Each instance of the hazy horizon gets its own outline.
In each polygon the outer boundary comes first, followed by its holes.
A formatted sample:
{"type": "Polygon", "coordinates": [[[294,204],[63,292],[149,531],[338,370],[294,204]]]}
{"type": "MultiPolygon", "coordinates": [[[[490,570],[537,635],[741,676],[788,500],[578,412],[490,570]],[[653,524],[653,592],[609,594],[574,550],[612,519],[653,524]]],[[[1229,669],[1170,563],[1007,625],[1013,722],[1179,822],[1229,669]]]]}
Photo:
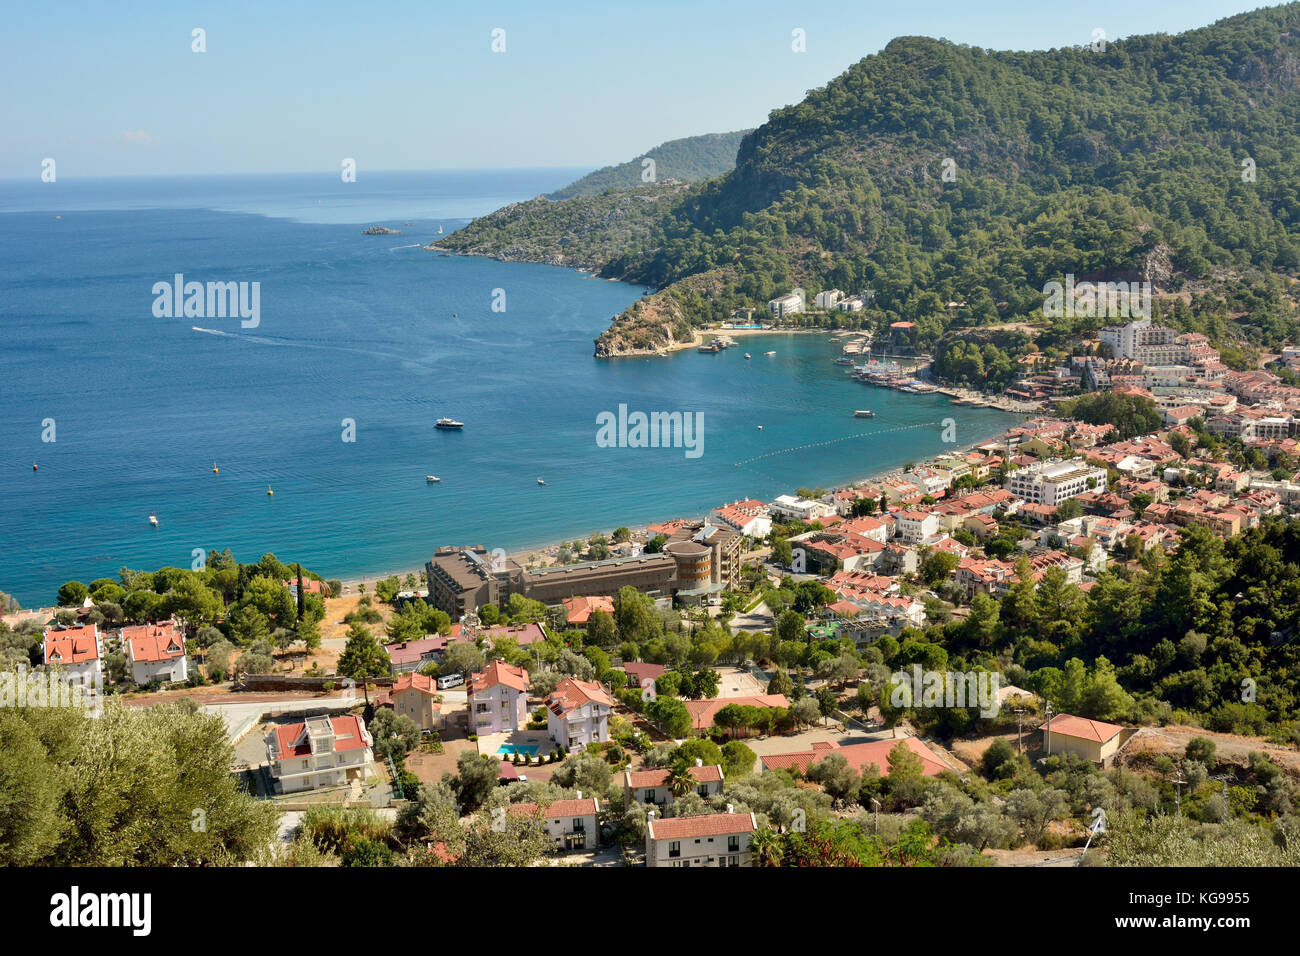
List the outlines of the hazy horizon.
{"type": "Polygon", "coordinates": [[[43,159],[55,159],[59,179],[337,172],[343,159],[355,159],[358,174],[479,169],[597,168],[627,161],[668,140],[760,126],[772,110],[797,102],[900,35],[927,35],[988,49],[1040,49],[1087,45],[1098,28],[1111,40],[1151,32],[1180,33],[1259,6],[1242,0],[1158,0],[1140,5],[1114,0],[1090,5],[1000,0],[977,7],[959,0],[885,11],[765,0],[700,4],[666,0],[648,13],[642,8],[617,9],[582,0],[551,10],[512,2],[470,9],[440,9],[405,0],[374,9],[327,1],[305,9],[268,9],[246,2],[196,10],[149,0],[125,11],[57,0],[44,5],[12,9],[0,38],[1,179],[40,178],[43,159]],[[493,30],[504,29],[504,52],[493,52],[493,30]],[[803,52],[793,50],[795,31],[802,31],[803,52]],[[202,29],[202,52],[195,52],[194,30],[202,29]]]}

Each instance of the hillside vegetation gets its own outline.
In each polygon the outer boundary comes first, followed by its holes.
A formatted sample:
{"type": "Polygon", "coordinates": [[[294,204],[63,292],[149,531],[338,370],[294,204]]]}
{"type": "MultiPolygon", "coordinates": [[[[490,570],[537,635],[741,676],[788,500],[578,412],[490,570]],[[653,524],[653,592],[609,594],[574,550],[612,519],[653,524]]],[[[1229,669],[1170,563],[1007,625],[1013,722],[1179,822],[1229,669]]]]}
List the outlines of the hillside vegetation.
{"type": "MultiPolygon", "coordinates": [[[[644,205],[634,228],[553,234],[554,209],[513,207],[476,222],[446,248],[471,240],[478,255],[527,241],[577,258],[609,275],[660,289],[625,312],[597,342],[597,355],[658,346],[687,326],[717,321],[737,308],[754,306],[793,286],[876,291],[874,309],[851,321],[877,326],[900,320],[917,322],[922,345],[934,345],[947,330],[1024,320],[1042,323],[1043,285],[1066,275],[1152,281],[1159,318],[1180,328],[1206,332],[1217,342],[1271,345],[1286,339],[1295,320],[1292,285],[1299,271],[1300,158],[1293,147],[1300,134],[1300,3],[1240,15],[1185,34],[1132,37],[1097,52],[1086,46],[1037,52],[994,52],[916,36],[896,39],[796,105],[774,111],[764,125],[743,138],[733,172],[683,190],[669,202],[644,205]]],[[[1052,322],[1055,334],[1104,323],[1068,317],[1052,322]]]]}
{"type": "Polygon", "coordinates": [[[637,188],[645,184],[643,177],[643,158],[651,158],[654,162],[654,182],[675,181],[689,183],[699,182],[725,174],[735,167],[737,153],[742,137],[751,130],[733,132],[706,134],[668,141],[627,162],[601,168],[550,194],[546,198],[558,201],[586,195],[597,195],[611,189],[637,188]]]}

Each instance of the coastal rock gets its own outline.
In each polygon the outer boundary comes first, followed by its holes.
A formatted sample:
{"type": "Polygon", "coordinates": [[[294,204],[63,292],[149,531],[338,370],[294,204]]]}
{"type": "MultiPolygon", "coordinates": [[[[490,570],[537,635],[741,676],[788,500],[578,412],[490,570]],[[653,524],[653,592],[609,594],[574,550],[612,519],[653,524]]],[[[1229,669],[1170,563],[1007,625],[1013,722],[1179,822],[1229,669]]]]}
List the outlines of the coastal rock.
{"type": "Polygon", "coordinates": [[[363,235],[371,236],[376,235],[401,235],[400,230],[396,230],[376,225],[363,230],[363,235]]]}

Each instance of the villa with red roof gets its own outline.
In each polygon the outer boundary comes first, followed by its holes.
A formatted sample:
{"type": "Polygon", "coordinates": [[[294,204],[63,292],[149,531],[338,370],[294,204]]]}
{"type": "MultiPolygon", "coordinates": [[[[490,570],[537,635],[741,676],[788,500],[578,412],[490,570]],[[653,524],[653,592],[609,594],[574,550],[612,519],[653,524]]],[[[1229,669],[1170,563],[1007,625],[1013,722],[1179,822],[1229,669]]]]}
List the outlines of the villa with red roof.
{"type": "Polygon", "coordinates": [[[952,769],[915,736],[840,746],[833,741],[816,743],[808,750],[760,756],[763,771],[781,769],[796,771],[801,774],[806,774],[811,766],[832,753],[841,754],[855,771],[863,772],[874,763],[882,775],[887,775],[889,770],[888,758],[891,751],[901,744],[921,760],[923,776],[934,776],[952,769]]]}
{"type": "Polygon", "coordinates": [[[1043,733],[1046,754],[1070,753],[1104,766],[1109,764],[1118,750],[1122,741],[1123,726],[1067,714],[1057,714],[1039,728],[1043,733]]]}
{"type": "Polygon", "coordinates": [[[628,678],[628,686],[641,688],[643,698],[648,700],[656,696],[655,681],[669,669],[664,665],[645,662],[625,662],[622,668],[628,678]]]}
{"type": "Polygon", "coordinates": [[[44,662],[46,666],[56,665],[62,668],[69,679],[82,682],[84,686],[102,684],[101,644],[97,624],[89,624],[75,627],[57,627],[45,631],[43,642],[44,662]]]}
{"type": "Polygon", "coordinates": [[[467,688],[470,732],[481,736],[495,733],[520,731],[527,726],[527,692],[530,685],[529,673],[523,668],[497,660],[492,662],[482,671],[472,675],[467,688]]]}
{"type": "MultiPolygon", "coordinates": [[[[624,773],[625,806],[635,801],[646,805],[667,806],[673,802],[674,795],[669,784],[670,772],[668,768],[633,770],[629,768],[624,773]]],[[[687,768],[694,781],[694,789],[702,797],[706,798],[722,792],[724,783],[724,773],[720,765],[704,765],[698,759],[695,765],[687,768]]]]}
{"type": "Polygon", "coordinates": [[[387,698],[396,714],[409,717],[422,732],[432,732],[440,730],[443,725],[442,705],[438,700],[439,694],[434,677],[417,673],[407,673],[396,679],[387,698]]]}
{"type": "Polygon", "coordinates": [[[544,806],[533,803],[521,803],[509,805],[506,811],[513,816],[522,817],[535,816],[539,818],[557,848],[563,850],[594,849],[598,846],[600,833],[598,818],[599,802],[594,798],[582,798],[579,791],[579,799],[561,799],[544,806]]]}
{"type": "Polygon", "coordinates": [[[133,681],[142,687],[156,680],[171,683],[185,682],[188,678],[186,650],[183,636],[175,621],[167,621],[162,623],[123,627],[121,637],[131,668],[133,681]]]}
{"type": "Polygon", "coordinates": [[[577,596],[565,598],[561,602],[567,612],[567,622],[571,625],[585,626],[589,623],[592,612],[599,610],[611,614],[615,613],[613,598],[609,596],[577,596]]]}
{"type": "Polygon", "coordinates": [[[556,742],[569,749],[595,742],[607,742],[609,738],[608,720],[615,703],[600,683],[583,681],[567,676],[546,700],[549,733],[556,742]]]}
{"type": "Polygon", "coordinates": [[[270,774],[276,793],[288,793],[345,785],[351,779],[364,779],[373,756],[373,739],[359,716],[348,715],[331,717],[314,717],[301,722],[277,725],[265,739],[270,774]]]}
{"type": "Polygon", "coordinates": [[[789,708],[789,701],[783,694],[762,694],[757,695],[693,700],[688,700],[683,703],[691,717],[692,727],[697,730],[707,730],[713,726],[715,716],[722,708],[732,704],[743,707],[774,708],[789,708]]]}
{"type": "Polygon", "coordinates": [[[727,813],[648,820],[646,826],[646,867],[713,867],[752,866],[751,844],[756,822],[753,813],[727,813]]]}

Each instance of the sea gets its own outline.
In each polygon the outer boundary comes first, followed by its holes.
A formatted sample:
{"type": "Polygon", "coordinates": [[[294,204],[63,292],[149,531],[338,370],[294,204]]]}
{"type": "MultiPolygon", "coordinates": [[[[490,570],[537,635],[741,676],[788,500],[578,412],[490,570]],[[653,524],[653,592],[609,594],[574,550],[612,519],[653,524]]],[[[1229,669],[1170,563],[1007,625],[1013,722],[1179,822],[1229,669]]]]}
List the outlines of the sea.
{"type": "Polygon", "coordinates": [[[1002,411],[955,407],[943,396],[906,394],[857,384],[834,361],[841,345],[827,335],[775,334],[740,338],[738,346],[712,355],[685,350],[665,357],[594,358],[593,341],[614,316],[649,290],[563,268],[442,255],[421,248],[479,215],[565,185],[588,170],[554,169],[361,174],[349,184],[335,174],[0,181],[0,588],[28,607],[51,604],[62,582],[115,576],[119,568],[193,567],[208,551],[229,548],[246,563],[268,552],[332,578],[349,579],[421,567],[437,546],[478,544],[510,551],[675,517],[699,516],[728,501],[842,484],[993,437],[1019,419],[1002,411]],[[178,274],[187,282],[257,284],[257,317],[170,314],[159,304],[178,274]],[[598,441],[600,421],[618,417],[678,411],[701,425],[698,447],[636,447],[636,434],[598,441]],[[460,431],[434,428],[440,416],[465,423],[460,431]],[[853,417],[859,407],[876,411],[874,420],[853,417]],[[399,234],[364,235],[375,224],[399,234]]]}

